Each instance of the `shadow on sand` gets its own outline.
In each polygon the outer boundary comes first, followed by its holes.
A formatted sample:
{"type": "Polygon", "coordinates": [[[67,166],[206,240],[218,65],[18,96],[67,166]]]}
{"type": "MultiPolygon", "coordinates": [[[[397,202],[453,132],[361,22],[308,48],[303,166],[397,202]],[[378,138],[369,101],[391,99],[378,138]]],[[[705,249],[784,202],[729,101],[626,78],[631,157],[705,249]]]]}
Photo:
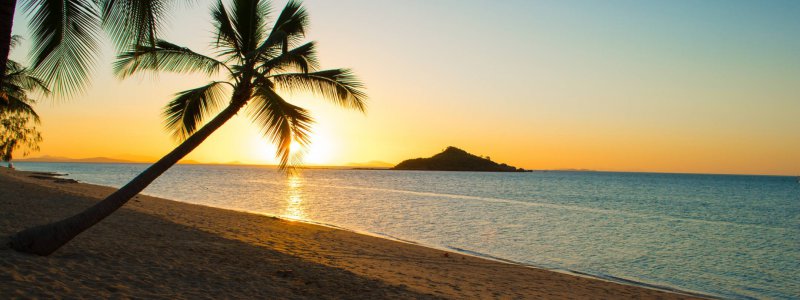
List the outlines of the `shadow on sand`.
{"type": "Polygon", "coordinates": [[[42,298],[63,297],[207,298],[211,298],[350,299],[431,299],[435,296],[416,293],[401,286],[393,286],[377,280],[362,277],[348,271],[302,260],[296,257],[267,248],[225,238],[149,215],[124,208],[89,230],[49,257],[40,257],[17,253],[7,247],[5,238],[20,229],[69,216],[91,204],[94,200],[62,194],[33,184],[3,180],[0,184],[0,235],[4,239],[0,251],[0,295],[42,298]]]}

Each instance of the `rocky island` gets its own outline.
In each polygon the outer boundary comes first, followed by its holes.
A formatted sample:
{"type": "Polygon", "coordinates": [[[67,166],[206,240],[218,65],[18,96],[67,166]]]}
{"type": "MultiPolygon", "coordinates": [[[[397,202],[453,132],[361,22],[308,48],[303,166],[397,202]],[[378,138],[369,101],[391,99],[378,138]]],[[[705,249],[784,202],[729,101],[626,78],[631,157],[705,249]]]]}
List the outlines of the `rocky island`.
{"type": "Polygon", "coordinates": [[[449,171],[474,171],[497,172],[525,172],[526,170],[504,164],[499,164],[490,160],[488,157],[485,158],[471,154],[461,149],[450,146],[440,153],[428,158],[418,158],[405,160],[392,168],[394,170],[426,170],[449,171]]]}

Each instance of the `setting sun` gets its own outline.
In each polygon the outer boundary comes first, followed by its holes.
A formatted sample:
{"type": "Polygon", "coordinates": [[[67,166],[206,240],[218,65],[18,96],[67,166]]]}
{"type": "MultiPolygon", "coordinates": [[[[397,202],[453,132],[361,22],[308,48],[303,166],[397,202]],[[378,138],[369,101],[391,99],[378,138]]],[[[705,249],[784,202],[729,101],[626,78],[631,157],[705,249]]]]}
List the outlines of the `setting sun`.
{"type": "Polygon", "coordinates": [[[293,140],[290,145],[290,153],[293,155],[304,152],[307,152],[308,150],[307,148],[302,146],[300,143],[295,140],[293,140]]]}
{"type": "MultiPolygon", "coordinates": [[[[331,158],[337,153],[337,148],[333,140],[327,136],[323,130],[319,130],[319,132],[315,129],[310,136],[310,143],[304,147],[295,140],[290,145],[290,154],[295,155],[298,151],[302,151],[302,164],[307,165],[335,165],[331,158]]],[[[240,163],[257,164],[277,164],[276,152],[277,148],[270,141],[257,133],[247,137],[247,142],[242,145],[248,150],[240,154],[246,158],[241,160],[240,163]]],[[[213,150],[217,152],[225,151],[230,153],[234,153],[235,149],[225,149],[218,147],[213,150]]],[[[234,159],[229,161],[224,161],[224,163],[234,162],[234,159]]]]}

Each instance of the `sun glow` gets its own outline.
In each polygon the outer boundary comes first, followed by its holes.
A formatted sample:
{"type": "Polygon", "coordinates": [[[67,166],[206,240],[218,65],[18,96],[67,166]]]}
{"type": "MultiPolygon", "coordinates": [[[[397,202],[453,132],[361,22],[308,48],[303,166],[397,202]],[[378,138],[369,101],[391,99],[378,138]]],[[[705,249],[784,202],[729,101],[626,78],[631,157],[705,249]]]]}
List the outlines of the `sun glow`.
{"type": "Polygon", "coordinates": [[[293,141],[290,145],[290,152],[293,156],[299,152],[302,152],[302,160],[303,164],[320,165],[329,164],[331,156],[335,150],[331,141],[326,135],[319,133],[313,133],[310,137],[310,143],[304,147],[296,141],[293,141]]]}
{"type": "Polygon", "coordinates": [[[303,208],[302,191],[302,178],[296,174],[290,174],[287,180],[287,201],[286,206],[282,215],[284,217],[291,220],[301,220],[305,218],[305,213],[303,208]]]}
{"type": "MultiPolygon", "coordinates": [[[[311,165],[327,165],[332,163],[331,159],[335,153],[336,149],[336,144],[327,136],[321,133],[313,133],[310,137],[310,143],[304,147],[295,140],[290,145],[290,154],[295,155],[302,150],[302,164],[311,165]]],[[[278,160],[276,156],[277,147],[260,136],[255,136],[249,141],[251,151],[248,155],[251,159],[246,162],[250,163],[269,164],[277,164],[278,160]]]]}
{"type": "Polygon", "coordinates": [[[301,152],[307,151],[309,149],[303,149],[306,147],[303,147],[300,143],[295,140],[294,140],[290,143],[289,150],[289,151],[291,155],[295,155],[301,152]]]}
{"type": "MultiPolygon", "coordinates": [[[[796,120],[800,112],[797,26],[793,13],[779,5],[729,5],[722,14],[717,8],[672,0],[658,5],[658,10],[639,5],[569,7],[558,2],[521,1],[494,5],[487,1],[467,1],[455,8],[421,1],[408,2],[306,1],[309,13],[324,26],[314,26],[310,39],[317,40],[323,65],[352,68],[366,85],[369,97],[367,114],[344,110],[314,94],[281,92],[292,103],[308,109],[315,121],[303,165],[331,166],[373,162],[397,163],[406,159],[432,155],[451,145],[482,155],[490,155],[493,160],[528,169],[585,169],[627,171],[800,175],[800,135],[796,120]],[[440,35],[429,34],[430,22],[400,22],[409,10],[440,14],[448,25],[448,43],[439,43],[440,35]],[[493,36],[502,47],[474,46],[475,34],[493,36]],[[440,46],[435,56],[421,48],[407,47],[407,39],[440,46]],[[368,11],[340,20],[340,16],[360,9],[368,11]],[[473,14],[487,17],[484,23],[471,22],[473,14]],[[474,69],[482,69],[494,76],[475,76],[474,69]],[[692,7],[690,15],[668,13],[692,7]],[[497,105],[487,105],[486,99],[497,99],[497,105]],[[526,55],[508,55],[509,49],[526,55]]],[[[114,46],[103,44],[89,86],[74,102],[45,97],[37,105],[44,141],[31,157],[110,158],[152,163],[176,147],[175,143],[164,130],[161,110],[177,91],[195,88],[208,82],[206,75],[166,74],[121,80],[113,76],[114,46]]],[[[227,123],[188,156],[185,160],[203,163],[277,165],[276,145],[244,112],[227,123]]],[[[205,4],[184,7],[161,37],[203,54],[214,54],[205,32],[215,31],[205,4]]],[[[25,63],[34,44],[27,38],[11,53],[12,59],[25,63]]],[[[29,23],[15,22],[14,34],[30,37],[29,23]]]]}

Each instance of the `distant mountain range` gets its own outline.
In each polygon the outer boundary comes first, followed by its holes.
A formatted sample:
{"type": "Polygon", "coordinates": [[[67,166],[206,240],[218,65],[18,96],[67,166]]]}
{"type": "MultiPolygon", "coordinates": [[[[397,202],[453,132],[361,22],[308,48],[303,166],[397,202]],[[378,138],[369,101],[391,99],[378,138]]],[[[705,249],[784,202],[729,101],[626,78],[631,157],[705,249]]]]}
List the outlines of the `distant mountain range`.
{"type": "MultiPolygon", "coordinates": [[[[79,159],[65,157],[44,155],[44,156],[28,158],[19,159],[15,159],[15,161],[26,162],[69,162],[92,163],[136,163],[149,162],[147,161],[137,161],[121,159],[105,157],[77,158],[79,159]]],[[[183,164],[198,164],[199,162],[191,160],[182,160],[178,163],[183,164]]]]}
{"type": "Polygon", "coordinates": [[[471,154],[461,149],[450,146],[440,153],[428,158],[420,158],[405,160],[391,169],[396,170],[426,170],[449,171],[477,171],[500,172],[525,172],[526,170],[504,164],[499,164],[490,160],[488,157],[485,158],[471,154]]]}
{"type": "Polygon", "coordinates": [[[16,159],[16,161],[39,162],[75,162],[108,163],[133,163],[133,161],[103,157],[81,158],[79,159],[63,157],[46,155],[44,156],[30,158],[16,159]]]}

